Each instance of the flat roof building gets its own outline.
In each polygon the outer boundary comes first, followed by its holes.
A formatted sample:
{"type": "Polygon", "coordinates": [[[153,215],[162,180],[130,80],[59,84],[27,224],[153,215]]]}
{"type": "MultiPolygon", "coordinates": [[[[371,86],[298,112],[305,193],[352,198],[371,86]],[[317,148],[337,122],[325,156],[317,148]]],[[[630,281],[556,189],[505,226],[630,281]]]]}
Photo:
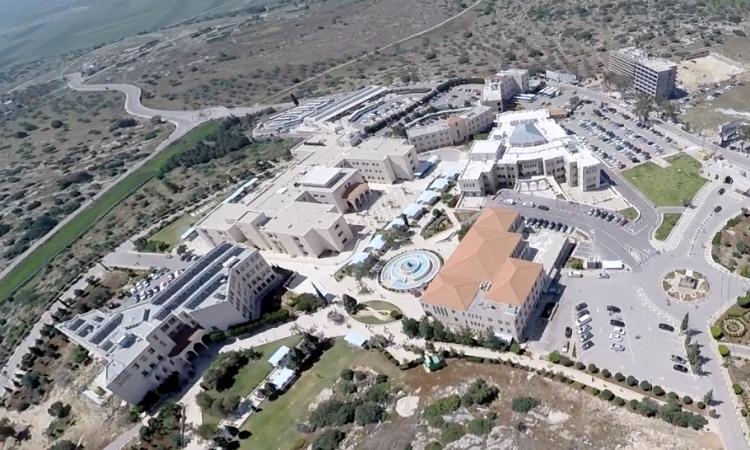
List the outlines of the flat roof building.
{"type": "Polygon", "coordinates": [[[435,123],[407,129],[407,136],[411,144],[415,146],[417,152],[422,152],[443,147],[462,144],[473,139],[476,135],[489,129],[492,125],[496,111],[489,106],[479,105],[435,123]]]}
{"type": "Polygon", "coordinates": [[[511,101],[516,95],[524,93],[529,90],[529,77],[528,70],[522,69],[505,69],[497,72],[491,76],[485,79],[485,84],[482,90],[480,101],[482,105],[490,107],[495,113],[504,111],[504,104],[511,101]]]}
{"type": "Polygon", "coordinates": [[[650,57],[642,50],[635,47],[628,47],[609,52],[609,71],[625,83],[631,86],[636,92],[656,97],[669,98],[675,87],[677,64],[664,59],[650,57]]]}
{"type": "Polygon", "coordinates": [[[542,265],[524,259],[526,247],[521,235],[517,231],[521,225],[521,217],[516,210],[488,206],[482,210],[480,215],[423,294],[420,300],[426,311],[449,328],[467,327],[480,333],[490,328],[497,335],[507,340],[515,339],[520,342],[524,340],[526,325],[541,297],[546,277],[542,265]]]}
{"type": "Polygon", "coordinates": [[[150,300],[110,311],[92,310],[57,325],[58,329],[74,342],[80,345],[106,365],[94,383],[133,405],[139,403],[149,390],[154,390],[172,374],[183,374],[193,369],[193,362],[202,348],[201,338],[207,332],[259,318],[263,301],[281,279],[266,262],[257,250],[225,243],[219,245],[197,261],[150,300]]]}

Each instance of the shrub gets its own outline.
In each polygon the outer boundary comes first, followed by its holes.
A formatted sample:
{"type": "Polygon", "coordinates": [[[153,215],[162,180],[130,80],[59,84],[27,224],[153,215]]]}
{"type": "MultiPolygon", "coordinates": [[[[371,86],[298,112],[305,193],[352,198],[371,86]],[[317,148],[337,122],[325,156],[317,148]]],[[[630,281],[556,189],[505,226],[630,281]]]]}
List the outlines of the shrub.
{"type": "Polygon", "coordinates": [[[719,353],[722,357],[726,357],[729,356],[730,352],[730,349],[725,345],[722,344],[718,346],[718,349],[719,353]]]}
{"type": "Polygon", "coordinates": [[[497,397],[498,391],[497,387],[488,385],[486,381],[480,378],[470,385],[467,391],[462,398],[462,404],[465,406],[476,405],[474,404],[484,405],[492,402],[497,397]]]}
{"type": "Polygon", "coordinates": [[[464,428],[460,424],[454,423],[447,423],[443,428],[441,434],[440,441],[444,444],[448,444],[461,438],[466,433],[464,428]]]}
{"type": "Polygon", "coordinates": [[[309,419],[310,425],[315,429],[331,426],[341,426],[353,422],[355,413],[355,404],[340,401],[335,399],[322,402],[316,409],[311,412],[309,419]]]}
{"type": "Polygon", "coordinates": [[[341,441],[344,439],[345,435],[341,430],[335,429],[330,429],[332,430],[327,430],[320,434],[315,440],[312,445],[312,450],[333,450],[337,449],[341,441]]]}
{"type": "Polygon", "coordinates": [[[698,401],[696,404],[697,407],[702,410],[706,408],[706,404],[702,401],[698,401]]]}
{"type": "Polygon", "coordinates": [[[380,422],[383,418],[385,414],[384,408],[380,405],[374,402],[366,402],[356,407],[354,414],[355,422],[361,426],[380,422]]]}
{"type": "Polygon", "coordinates": [[[646,391],[650,391],[652,390],[652,386],[648,381],[644,380],[640,382],[639,386],[641,390],[646,391]]]}
{"type": "Polygon", "coordinates": [[[554,364],[556,364],[560,363],[561,359],[559,353],[556,351],[554,351],[548,354],[548,360],[554,364]]]}
{"type": "Polygon", "coordinates": [[[638,384],[638,380],[634,377],[633,376],[629,376],[626,378],[626,382],[629,386],[633,387],[637,385],[638,384]]]}
{"type": "Polygon", "coordinates": [[[665,392],[661,386],[657,385],[655,385],[652,390],[653,393],[657,396],[662,396],[666,393],[665,392]]]}
{"type": "Polygon", "coordinates": [[[511,407],[512,410],[519,413],[527,413],[539,405],[539,401],[531,397],[517,397],[513,399],[511,407]]]}
{"type": "Polygon", "coordinates": [[[601,371],[601,375],[605,378],[610,378],[611,376],[611,372],[607,369],[606,368],[601,371]]]}
{"type": "Polygon", "coordinates": [[[715,339],[721,339],[723,335],[723,333],[720,327],[718,326],[711,326],[710,329],[711,336],[715,339]]]}
{"type": "Polygon", "coordinates": [[[750,308],[750,296],[746,295],[747,296],[741,296],[737,298],[737,302],[740,307],[745,308],[750,308]]]}
{"type": "Polygon", "coordinates": [[[744,389],[739,384],[735,383],[732,385],[732,389],[735,394],[740,395],[744,392],[744,389]]]}
{"type": "Polygon", "coordinates": [[[684,397],[683,395],[682,401],[685,405],[689,405],[693,403],[693,399],[690,396],[686,395],[684,397]]]}
{"type": "Polygon", "coordinates": [[[675,401],[679,399],[679,396],[674,392],[670,391],[667,395],[668,399],[675,401]]]}
{"type": "Polygon", "coordinates": [[[574,368],[578,370],[584,370],[586,366],[581,362],[580,361],[576,361],[574,365],[574,368]]]}
{"type": "Polygon", "coordinates": [[[626,379],[624,375],[622,373],[618,372],[617,372],[614,377],[616,381],[621,382],[622,382],[626,379]]]}
{"type": "Polygon", "coordinates": [[[473,419],[468,424],[468,432],[474,435],[479,436],[483,436],[489,434],[493,426],[493,421],[488,419],[473,419]]]}
{"type": "Polygon", "coordinates": [[[605,389],[599,393],[600,397],[604,400],[608,401],[612,401],[615,397],[615,396],[610,390],[606,389],[605,389]]]}
{"type": "Polygon", "coordinates": [[[403,314],[399,311],[397,310],[393,310],[388,314],[395,320],[400,320],[403,318],[403,314]]]}
{"type": "Polygon", "coordinates": [[[620,397],[616,397],[613,402],[615,405],[620,406],[620,407],[625,405],[625,403],[626,403],[624,399],[620,397]]]}
{"type": "Polygon", "coordinates": [[[595,364],[592,363],[588,365],[587,369],[590,373],[594,374],[598,373],[599,369],[598,368],[595,364]]]}
{"type": "Polygon", "coordinates": [[[439,417],[443,415],[451,413],[457,410],[461,404],[461,397],[454,394],[437,400],[426,407],[423,411],[423,415],[428,421],[432,418],[439,417]]]}
{"type": "Polygon", "coordinates": [[[348,368],[344,368],[340,373],[340,378],[347,381],[352,381],[352,380],[354,376],[354,371],[348,368]]]}
{"type": "Polygon", "coordinates": [[[521,345],[514,341],[511,344],[509,350],[511,350],[509,351],[515,354],[521,354],[522,352],[522,350],[521,345]]]}

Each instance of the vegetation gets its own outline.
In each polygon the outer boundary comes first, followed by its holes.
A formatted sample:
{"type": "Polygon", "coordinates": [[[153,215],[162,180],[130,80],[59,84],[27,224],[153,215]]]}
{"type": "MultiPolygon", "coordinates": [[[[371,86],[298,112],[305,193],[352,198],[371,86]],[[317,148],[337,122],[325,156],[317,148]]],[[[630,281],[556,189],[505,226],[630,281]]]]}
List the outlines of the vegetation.
{"type": "Polygon", "coordinates": [[[654,234],[655,239],[662,241],[666,240],[678,222],[682,214],[680,213],[662,213],[662,221],[659,226],[656,230],[654,234]]]}
{"type": "Polygon", "coordinates": [[[446,342],[472,346],[479,346],[495,350],[502,351],[506,350],[508,345],[502,341],[490,330],[478,335],[470,329],[464,328],[454,332],[445,327],[440,321],[432,320],[425,316],[418,321],[414,319],[406,317],[402,319],[402,327],[405,334],[411,338],[418,337],[433,341],[446,342]]]}
{"type": "Polygon", "coordinates": [[[707,182],[699,173],[701,163],[685,153],[666,159],[671,165],[665,169],[652,162],[645,163],[624,171],[623,175],[634,185],[656,206],[687,206],[700,188],[707,182]]]}
{"type": "Polygon", "coordinates": [[[511,409],[516,412],[526,414],[539,405],[539,401],[534,398],[530,397],[523,396],[521,397],[517,397],[513,399],[511,409]]]}

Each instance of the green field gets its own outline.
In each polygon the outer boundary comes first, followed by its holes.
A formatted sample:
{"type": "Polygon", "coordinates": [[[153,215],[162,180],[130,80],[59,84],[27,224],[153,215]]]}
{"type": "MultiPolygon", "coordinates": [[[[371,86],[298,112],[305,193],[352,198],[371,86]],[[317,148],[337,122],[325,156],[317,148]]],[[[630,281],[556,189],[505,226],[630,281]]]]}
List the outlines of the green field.
{"type": "Polygon", "coordinates": [[[197,218],[189,214],[188,214],[179,218],[152,235],[149,239],[164,242],[170,245],[170,249],[180,243],[180,236],[197,222],[197,218]]]}
{"type": "Polygon", "coordinates": [[[324,389],[332,386],[338,378],[342,369],[366,366],[380,373],[384,373],[392,377],[398,374],[396,367],[380,352],[356,349],[341,341],[336,341],[333,347],[324,353],[320,359],[310,370],[303,372],[299,380],[285,393],[276,400],[264,402],[261,406],[261,411],[253,413],[240,429],[249,431],[253,434],[242,442],[241,450],[287,450],[305,447],[303,435],[297,432],[294,425],[307,419],[309,406],[324,389]]]}
{"type": "Polygon", "coordinates": [[[193,147],[197,142],[216,132],[219,126],[218,122],[208,122],[196,128],[179,140],[162,151],[111,188],[94,203],[88,206],[73,219],[62,227],[41,245],[34,250],[0,281],[0,300],[5,300],[34,276],[53,258],[73,243],[110,211],[153,177],[160,173],[161,167],[173,156],[193,147]]]}
{"type": "MultiPolygon", "coordinates": [[[[210,391],[210,394],[217,399],[226,398],[237,395],[243,398],[251,393],[273,369],[272,365],[267,361],[281,346],[285,345],[290,348],[295,346],[301,341],[301,336],[295,335],[254,348],[262,354],[259,359],[249,361],[238,373],[235,377],[235,383],[231,388],[222,392],[210,391]]],[[[203,423],[213,423],[218,424],[220,419],[204,412],[203,417],[203,423]]]]}
{"type": "Polygon", "coordinates": [[[618,211],[620,215],[621,215],[629,221],[631,222],[636,220],[639,216],[639,213],[637,209],[633,207],[629,207],[622,210],[618,211]]]}
{"type": "Polygon", "coordinates": [[[699,174],[701,163],[687,154],[679,154],[666,160],[671,166],[664,168],[650,161],[622,172],[624,176],[656,206],[685,206],[690,202],[700,188],[708,181],[699,174]]]}
{"type": "Polygon", "coordinates": [[[376,300],[367,302],[361,304],[360,311],[352,318],[363,323],[377,325],[390,323],[396,320],[389,316],[386,318],[366,313],[368,309],[383,311],[386,311],[389,315],[392,310],[402,314],[400,309],[392,303],[376,300]]]}
{"type": "Polygon", "coordinates": [[[668,238],[671,231],[675,227],[681,216],[681,213],[664,213],[662,221],[660,225],[656,230],[654,234],[655,239],[662,241],[666,240],[668,238]]]}
{"type": "Polygon", "coordinates": [[[265,0],[105,0],[82,0],[74,3],[60,0],[24,0],[17,2],[0,2],[0,66],[60,55],[73,50],[89,48],[174,24],[209,13],[215,14],[253,5],[264,5],[272,2],[265,0]]]}

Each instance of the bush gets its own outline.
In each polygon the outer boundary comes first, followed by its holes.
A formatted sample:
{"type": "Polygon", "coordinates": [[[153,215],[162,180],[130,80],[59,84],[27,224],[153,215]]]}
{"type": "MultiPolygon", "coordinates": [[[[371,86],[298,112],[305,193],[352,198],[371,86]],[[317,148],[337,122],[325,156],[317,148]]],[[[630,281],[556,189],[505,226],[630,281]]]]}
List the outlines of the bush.
{"type": "Polygon", "coordinates": [[[522,349],[520,345],[517,342],[513,341],[510,346],[509,351],[517,355],[522,353],[522,349]]]}
{"type": "Polygon", "coordinates": [[[679,397],[675,392],[671,391],[667,394],[668,399],[675,401],[676,401],[680,398],[679,397]]]}
{"type": "Polygon", "coordinates": [[[578,370],[584,370],[586,367],[582,362],[578,361],[576,361],[574,365],[574,368],[578,370]]]}
{"type": "Polygon", "coordinates": [[[513,399],[511,407],[512,410],[519,413],[527,413],[539,405],[539,401],[531,397],[517,397],[513,399]]]}
{"type": "Polygon", "coordinates": [[[477,404],[480,405],[485,405],[492,402],[497,397],[498,391],[497,387],[488,385],[486,381],[480,378],[470,385],[467,391],[462,398],[462,404],[465,406],[469,406],[477,404]]]}
{"type": "Polygon", "coordinates": [[[729,348],[725,345],[722,344],[718,346],[718,349],[719,353],[722,357],[726,357],[729,356],[730,352],[729,348]]]}
{"type": "Polygon", "coordinates": [[[438,417],[442,417],[443,415],[451,413],[457,410],[461,404],[461,397],[455,394],[440,399],[427,406],[423,411],[423,416],[429,421],[438,417]]]}
{"type": "Polygon", "coordinates": [[[616,406],[624,406],[626,402],[625,401],[624,399],[620,397],[616,397],[613,402],[616,406]]]}
{"type": "Polygon", "coordinates": [[[723,337],[723,333],[720,327],[718,326],[711,326],[710,328],[710,332],[712,337],[717,340],[722,338],[723,337]]]}
{"type": "Polygon", "coordinates": [[[608,401],[612,401],[615,397],[615,396],[610,390],[606,389],[600,392],[600,396],[603,400],[608,401]]]}
{"type": "Polygon", "coordinates": [[[460,439],[465,434],[465,430],[460,424],[454,423],[447,423],[443,428],[441,434],[440,440],[444,445],[460,439]]]}
{"type": "Polygon", "coordinates": [[[652,390],[652,386],[648,381],[644,380],[640,382],[639,386],[641,390],[646,391],[650,391],[652,390]]]}
{"type": "Polygon", "coordinates": [[[588,365],[587,369],[589,373],[595,374],[599,372],[599,370],[597,366],[594,364],[592,363],[588,365]]]}
{"type": "Polygon", "coordinates": [[[750,308],[750,296],[746,295],[747,296],[741,296],[737,298],[737,302],[740,307],[745,308],[750,308]]]}
{"type": "Polygon", "coordinates": [[[634,377],[632,376],[628,376],[625,383],[632,387],[636,386],[638,384],[638,380],[634,377]]]}
{"type": "Polygon", "coordinates": [[[348,368],[344,369],[340,372],[340,378],[347,381],[352,381],[354,375],[354,371],[348,368]]]}
{"type": "Polygon", "coordinates": [[[312,450],[333,450],[337,449],[341,441],[345,438],[345,434],[341,431],[337,429],[330,429],[332,430],[327,430],[320,434],[315,440],[312,445],[312,450]]]}
{"type": "Polygon", "coordinates": [[[740,395],[744,392],[744,389],[739,384],[735,383],[732,385],[732,389],[735,394],[740,395]]]}
{"type": "Polygon", "coordinates": [[[702,410],[706,408],[706,404],[702,401],[698,401],[696,404],[697,407],[702,410]]]}
{"type": "Polygon", "coordinates": [[[622,373],[618,372],[615,375],[615,380],[619,382],[623,382],[626,378],[625,377],[622,373]]]}
{"type": "Polygon", "coordinates": [[[693,403],[693,399],[690,396],[686,395],[684,397],[683,395],[682,401],[685,405],[689,405],[693,403]]]}
{"type": "Polygon", "coordinates": [[[354,421],[355,409],[355,405],[352,403],[339,401],[334,399],[322,402],[316,409],[311,412],[309,419],[310,425],[315,429],[331,426],[340,426],[348,424],[354,421]]]}
{"type": "Polygon", "coordinates": [[[403,314],[400,311],[396,310],[392,310],[389,314],[391,315],[389,316],[395,320],[400,320],[403,318],[403,314]]]}
{"type": "Polygon", "coordinates": [[[610,378],[611,376],[611,372],[607,369],[606,368],[601,371],[601,375],[605,378],[610,378]]]}
{"type": "Polygon", "coordinates": [[[385,414],[384,408],[380,405],[374,402],[366,402],[356,407],[354,414],[355,422],[361,426],[380,422],[383,418],[385,414]]]}
{"type": "Polygon", "coordinates": [[[657,385],[653,387],[652,392],[657,396],[662,396],[666,393],[665,392],[661,386],[657,385]]]}
{"type": "Polygon", "coordinates": [[[549,352],[548,359],[551,363],[556,364],[560,363],[561,360],[560,355],[557,351],[554,351],[550,353],[549,352]]]}
{"type": "Polygon", "coordinates": [[[483,436],[489,434],[493,426],[493,421],[488,419],[473,419],[468,424],[468,432],[474,435],[479,436],[483,436]]]}

